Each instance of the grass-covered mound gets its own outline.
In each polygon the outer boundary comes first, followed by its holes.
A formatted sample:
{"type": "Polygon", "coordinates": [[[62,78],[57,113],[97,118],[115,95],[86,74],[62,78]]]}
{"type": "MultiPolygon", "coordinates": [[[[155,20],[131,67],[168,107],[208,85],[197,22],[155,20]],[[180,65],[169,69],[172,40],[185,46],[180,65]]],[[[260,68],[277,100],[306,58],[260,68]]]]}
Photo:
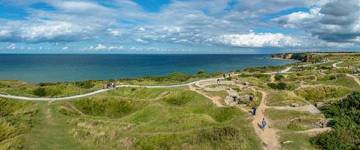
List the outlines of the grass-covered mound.
{"type": "Polygon", "coordinates": [[[267,105],[270,106],[290,106],[292,104],[305,105],[306,103],[302,98],[294,94],[293,92],[289,91],[270,91],[268,96],[267,105]]]}
{"type": "Polygon", "coordinates": [[[37,113],[37,109],[35,104],[31,102],[24,102],[4,99],[0,98],[0,149],[22,149],[24,140],[22,135],[29,132],[34,122],[34,117],[37,113]]]}
{"type": "Polygon", "coordinates": [[[346,98],[334,104],[324,107],[322,110],[328,118],[332,118],[331,125],[333,129],[332,131],[318,135],[318,136],[312,139],[312,142],[317,145],[321,149],[330,149],[353,150],[360,149],[360,93],[357,92],[350,95],[346,98]]]}
{"type": "Polygon", "coordinates": [[[355,82],[353,78],[349,77],[344,74],[331,74],[327,75],[319,76],[317,81],[313,82],[310,83],[315,84],[319,84],[334,85],[347,87],[353,90],[360,90],[360,86],[355,82]]]}
{"type": "Polygon", "coordinates": [[[331,86],[321,85],[319,86],[310,86],[302,88],[299,89],[295,91],[296,94],[302,97],[311,102],[322,102],[330,100],[334,100],[334,99],[343,97],[351,93],[351,89],[340,86],[331,86]]]}
{"type": "Polygon", "coordinates": [[[92,81],[70,82],[48,83],[44,83],[34,84],[18,81],[0,81],[0,93],[20,96],[37,97],[61,97],[75,95],[83,93],[85,93],[97,90],[97,89],[101,89],[104,84],[103,81],[92,81]]]}
{"type": "Polygon", "coordinates": [[[201,79],[215,77],[219,77],[223,74],[221,73],[209,73],[200,70],[195,74],[187,74],[179,72],[175,72],[168,74],[170,75],[162,76],[158,76],[144,77],[132,79],[126,79],[116,80],[116,81],[128,84],[145,85],[169,85],[183,83],[189,82],[201,79]]]}
{"type": "Polygon", "coordinates": [[[237,108],[219,108],[213,105],[210,100],[194,92],[182,88],[170,89],[122,88],[111,92],[98,95],[88,99],[79,100],[71,102],[63,102],[56,104],[61,113],[68,121],[73,128],[68,131],[85,147],[92,147],[96,149],[191,149],[261,149],[261,145],[259,141],[248,122],[247,115],[237,108]]]}
{"type": "Polygon", "coordinates": [[[284,110],[268,109],[266,112],[269,118],[271,118],[273,126],[284,131],[288,130],[293,131],[298,131],[310,129],[318,127],[317,124],[320,120],[324,119],[324,116],[320,114],[313,114],[306,112],[294,111],[288,110],[284,110]]]}

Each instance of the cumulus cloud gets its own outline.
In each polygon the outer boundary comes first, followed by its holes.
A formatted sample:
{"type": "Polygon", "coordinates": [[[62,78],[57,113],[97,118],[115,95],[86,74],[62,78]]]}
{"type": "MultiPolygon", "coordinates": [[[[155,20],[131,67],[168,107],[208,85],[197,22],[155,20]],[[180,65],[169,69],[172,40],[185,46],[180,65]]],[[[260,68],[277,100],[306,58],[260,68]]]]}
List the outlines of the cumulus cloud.
{"type": "Polygon", "coordinates": [[[7,49],[11,49],[12,50],[16,49],[16,44],[13,43],[9,45],[8,44],[7,49]]]}
{"type": "Polygon", "coordinates": [[[36,42],[57,42],[66,41],[81,40],[86,39],[93,29],[88,27],[83,27],[76,24],[70,22],[60,21],[38,21],[40,22],[25,23],[27,24],[19,23],[11,23],[5,24],[6,29],[0,30],[0,41],[15,41],[36,42]],[[12,26],[12,28],[9,27],[12,26]]]}
{"type": "Polygon", "coordinates": [[[274,19],[277,22],[281,24],[285,27],[299,28],[309,32],[320,39],[330,42],[351,42],[356,42],[360,35],[360,0],[345,0],[347,1],[339,0],[330,0],[322,3],[314,7],[308,12],[298,12],[290,14],[289,15],[274,19]]]}
{"type": "Polygon", "coordinates": [[[219,37],[218,41],[221,43],[233,46],[244,47],[294,47],[301,46],[299,41],[295,38],[278,33],[257,33],[259,34],[254,33],[251,33],[247,34],[233,34],[223,35],[219,37]]]}
{"type": "MultiPolygon", "coordinates": [[[[214,45],[242,47],[301,47],[326,46],[338,46],[337,42],[347,43],[342,45],[351,45],[351,42],[360,43],[359,0],[349,0],[345,1],[335,0],[267,0],[253,0],[249,1],[233,0],[189,1],[175,0],[163,7],[157,12],[148,12],[132,0],[95,1],[91,0],[70,0],[58,1],[52,0],[16,1],[10,4],[31,9],[24,9],[28,15],[23,19],[16,20],[6,19],[0,19],[0,42],[31,43],[83,42],[84,49],[101,50],[123,49],[117,46],[112,46],[126,43],[137,44],[145,46],[154,43],[160,43],[184,45],[214,45]],[[274,23],[261,20],[264,15],[275,14],[281,11],[301,7],[311,8],[309,12],[296,12],[273,19],[274,23]],[[50,11],[42,9],[30,8],[33,4],[39,2],[45,3],[55,9],[50,11]],[[301,31],[301,35],[289,35],[281,31],[284,28],[291,28],[301,31]],[[256,29],[269,29],[279,24],[283,25],[280,30],[261,31],[256,29]],[[251,29],[260,32],[273,32],[278,31],[281,33],[257,33],[253,32],[247,33],[251,29]],[[103,43],[95,45],[91,43],[103,43]]],[[[0,4],[9,3],[9,0],[0,1],[0,4]]]]}

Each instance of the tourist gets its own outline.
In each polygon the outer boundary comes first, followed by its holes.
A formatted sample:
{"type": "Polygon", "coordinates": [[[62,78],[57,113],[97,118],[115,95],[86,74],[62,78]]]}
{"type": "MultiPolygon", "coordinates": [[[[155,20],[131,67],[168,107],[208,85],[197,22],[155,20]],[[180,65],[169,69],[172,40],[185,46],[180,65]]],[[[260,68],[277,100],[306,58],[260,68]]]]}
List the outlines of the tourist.
{"type": "Polygon", "coordinates": [[[262,127],[262,129],[265,129],[267,125],[267,123],[264,117],[261,123],[262,127]]]}
{"type": "Polygon", "coordinates": [[[252,115],[255,116],[256,114],[256,107],[253,107],[252,110],[252,115]]]}

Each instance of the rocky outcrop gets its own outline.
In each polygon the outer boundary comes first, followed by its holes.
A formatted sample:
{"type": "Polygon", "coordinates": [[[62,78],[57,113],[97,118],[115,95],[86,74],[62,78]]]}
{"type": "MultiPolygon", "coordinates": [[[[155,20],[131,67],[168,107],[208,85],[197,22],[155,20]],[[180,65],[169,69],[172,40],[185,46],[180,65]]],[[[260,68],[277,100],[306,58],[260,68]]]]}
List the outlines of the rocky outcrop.
{"type": "Polygon", "coordinates": [[[309,53],[281,53],[279,54],[274,54],[273,53],[272,58],[277,59],[291,59],[300,61],[305,62],[317,62],[322,60],[321,56],[315,54],[309,53]]]}

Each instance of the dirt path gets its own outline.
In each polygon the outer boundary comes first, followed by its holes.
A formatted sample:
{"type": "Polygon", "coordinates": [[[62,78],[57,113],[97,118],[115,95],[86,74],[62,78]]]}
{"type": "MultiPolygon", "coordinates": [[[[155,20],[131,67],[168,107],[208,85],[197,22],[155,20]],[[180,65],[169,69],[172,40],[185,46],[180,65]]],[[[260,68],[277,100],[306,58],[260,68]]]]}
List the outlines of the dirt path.
{"type": "Polygon", "coordinates": [[[193,85],[189,85],[189,88],[190,90],[195,92],[211,100],[213,104],[214,103],[217,107],[224,107],[224,106],[221,101],[221,97],[220,99],[217,97],[213,97],[209,96],[203,92],[197,89],[193,85]]]}
{"type": "Polygon", "coordinates": [[[325,128],[315,128],[307,130],[295,132],[298,133],[302,133],[307,134],[311,136],[318,135],[318,134],[332,130],[332,128],[329,127],[325,128]]]}
{"type": "Polygon", "coordinates": [[[275,82],[275,75],[273,73],[270,77],[270,82],[273,83],[275,82]]]}
{"type": "Polygon", "coordinates": [[[306,105],[297,107],[283,106],[267,106],[267,108],[270,108],[280,110],[290,110],[295,111],[308,112],[313,114],[317,114],[322,113],[313,105],[306,105]]]}
{"type": "Polygon", "coordinates": [[[355,76],[350,74],[346,74],[347,76],[353,78],[358,85],[360,86],[360,80],[355,76]]]}
{"type": "Polygon", "coordinates": [[[337,62],[332,65],[333,68],[339,68],[341,67],[337,67],[337,65],[343,63],[341,61],[339,62],[337,62]]]}
{"type": "Polygon", "coordinates": [[[276,133],[277,132],[275,129],[267,127],[264,130],[260,129],[259,125],[264,117],[268,124],[268,126],[270,126],[269,121],[265,116],[266,105],[267,93],[263,91],[259,91],[262,93],[262,99],[260,104],[258,108],[257,107],[257,112],[253,121],[252,120],[252,125],[256,132],[256,133],[264,143],[264,149],[269,150],[277,150],[281,148],[280,144],[278,140],[278,137],[276,133]]]}
{"type": "Polygon", "coordinates": [[[69,133],[67,126],[66,121],[56,117],[55,113],[53,109],[50,105],[50,103],[42,102],[39,105],[39,112],[35,123],[30,133],[25,136],[25,140],[24,147],[31,150],[44,149],[81,149],[79,144],[75,142],[75,140],[69,133]]]}

